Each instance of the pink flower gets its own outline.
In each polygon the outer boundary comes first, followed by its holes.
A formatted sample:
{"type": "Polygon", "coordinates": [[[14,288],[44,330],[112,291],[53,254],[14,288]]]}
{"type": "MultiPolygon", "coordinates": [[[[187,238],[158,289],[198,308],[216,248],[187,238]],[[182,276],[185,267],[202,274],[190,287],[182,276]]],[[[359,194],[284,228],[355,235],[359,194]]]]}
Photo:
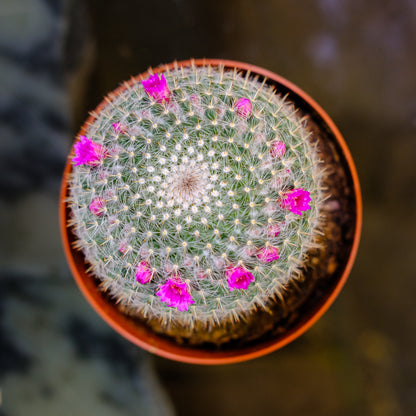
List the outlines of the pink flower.
{"type": "Polygon", "coordinates": [[[286,144],[281,141],[274,141],[271,145],[271,147],[270,152],[272,157],[277,157],[281,158],[286,152],[286,144]]]}
{"type": "Polygon", "coordinates": [[[197,277],[200,279],[204,279],[208,276],[207,275],[203,270],[198,270],[197,273],[197,277]]]}
{"type": "Polygon", "coordinates": [[[187,283],[180,278],[178,274],[174,274],[173,277],[169,278],[166,283],[160,286],[157,294],[161,299],[162,302],[166,302],[169,307],[176,307],[180,311],[187,311],[189,305],[195,303],[188,289],[187,283]]]}
{"type": "Polygon", "coordinates": [[[277,224],[270,224],[267,228],[267,235],[272,238],[277,236],[280,232],[280,226],[277,224]]]}
{"type": "Polygon", "coordinates": [[[193,93],[190,97],[190,101],[195,104],[199,104],[200,103],[200,99],[194,94],[193,93]]]}
{"type": "Polygon", "coordinates": [[[252,245],[247,245],[242,248],[242,251],[243,255],[248,256],[254,256],[256,254],[256,250],[255,247],[251,246],[252,245]]]}
{"type": "Polygon", "coordinates": [[[254,276],[247,270],[241,266],[236,266],[234,267],[229,267],[226,271],[227,280],[230,291],[232,291],[235,289],[247,289],[250,283],[255,280],[254,276]]]}
{"type": "Polygon", "coordinates": [[[75,155],[72,160],[75,166],[85,164],[91,166],[97,166],[101,164],[101,163],[107,155],[107,151],[104,147],[99,144],[92,141],[85,136],[80,136],[80,139],[74,146],[75,155]]]}
{"type": "Polygon", "coordinates": [[[267,246],[260,249],[259,250],[256,256],[262,262],[266,263],[279,259],[279,255],[278,248],[273,246],[267,246]]]}
{"type": "Polygon", "coordinates": [[[89,211],[90,209],[91,213],[97,216],[102,216],[105,210],[105,203],[103,199],[99,197],[98,197],[94,199],[93,200],[89,206],[89,211]]]}
{"type": "Polygon", "coordinates": [[[142,284],[145,284],[151,281],[153,274],[153,272],[149,264],[145,261],[141,261],[137,267],[135,276],[137,281],[142,284]]]}
{"type": "Polygon", "coordinates": [[[284,195],[281,201],[281,207],[285,208],[298,215],[302,215],[301,211],[305,211],[310,209],[309,203],[311,200],[310,193],[302,188],[298,188],[300,189],[295,189],[289,192],[284,195]]]}
{"type": "Polygon", "coordinates": [[[252,112],[252,104],[250,100],[246,98],[239,98],[234,105],[235,111],[236,109],[237,114],[244,118],[246,118],[250,116],[252,112]]]}
{"type": "Polygon", "coordinates": [[[127,132],[127,126],[126,126],[119,122],[115,123],[113,123],[112,126],[115,132],[123,134],[127,132]]]}
{"type": "Polygon", "coordinates": [[[167,84],[167,82],[163,74],[159,80],[158,74],[153,74],[155,75],[149,77],[147,80],[142,80],[142,84],[147,94],[154,99],[159,103],[161,103],[164,101],[169,102],[171,93],[167,84]]]}
{"type": "Polygon", "coordinates": [[[184,258],[183,265],[186,267],[190,267],[193,263],[193,259],[191,257],[187,256],[184,258]]]}
{"type": "Polygon", "coordinates": [[[119,248],[119,252],[123,254],[126,254],[128,250],[129,245],[127,241],[122,241],[120,244],[119,248]]]}

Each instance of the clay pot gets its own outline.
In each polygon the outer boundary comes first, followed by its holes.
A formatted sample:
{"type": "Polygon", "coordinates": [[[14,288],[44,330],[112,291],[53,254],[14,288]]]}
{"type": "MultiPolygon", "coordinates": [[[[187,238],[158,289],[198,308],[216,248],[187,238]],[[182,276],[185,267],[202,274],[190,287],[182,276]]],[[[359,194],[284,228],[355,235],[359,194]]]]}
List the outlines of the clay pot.
{"type": "MultiPolygon", "coordinates": [[[[324,268],[318,269],[323,276],[319,283],[291,316],[286,321],[284,327],[280,324],[266,335],[248,343],[234,343],[223,348],[207,348],[182,345],[169,338],[157,334],[140,322],[122,313],[114,303],[99,289],[97,280],[85,271],[88,267],[82,253],[73,248],[75,237],[68,225],[69,209],[65,201],[68,193],[67,179],[71,169],[71,162],[69,158],[62,179],[60,202],[60,226],[65,253],[72,273],[79,287],[89,302],[101,317],[114,329],[137,346],[166,358],[189,363],[204,364],[221,364],[239,362],[255,358],[281,348],[301,335],[319,319],[334,301],[347,280],[357,253],[362,223],[362,206],[359,182],[354,163],[344,139],[333,122],[326,113],[315,101],[299,88],[285,79],[265,69],[244,63],[224,60],[195,60],[178,63],[187,67],[192,62],[198,66],[209,64],[214,66],[221,64],[230,69],[237,68],[244,73],[248,71],[252,74],[267,79],[267,83],[276,87],[277,92],[284,96],[288,93],[288,98],[303,114],[308,116],[308,127],[319,135],[335,169],[334,176],[338,188],[337,192],[342,201],[341,206],[329,207],[329,211],[335,211],[333,218],[334,224],[339,224],[337,242],[332,249],[331,260],[324,268]],[[337,175],[343,178],[338,181],[337,175]]],[[[122,85],[99,104],[95,110],[97,114],[106,106],[111,99],[127,87],[122,85]]],[[[79,135],[85,134],[88,124],[94,120],[92,114],[81,128],[79,135]]],[[[159,72],[168,67],[173,69],[175,62],[158,68],[153,72],[159,72]]],[[[136,79],[148,78],[148,72],[139,75],[136,79]]]]}

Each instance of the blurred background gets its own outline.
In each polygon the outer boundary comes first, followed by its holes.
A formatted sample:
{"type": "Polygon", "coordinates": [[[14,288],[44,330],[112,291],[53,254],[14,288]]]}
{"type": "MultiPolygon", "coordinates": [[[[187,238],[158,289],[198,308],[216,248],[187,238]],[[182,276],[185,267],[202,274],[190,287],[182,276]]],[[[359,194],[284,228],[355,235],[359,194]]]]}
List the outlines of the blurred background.
{"type": "Polygon", "coordinates": [[[416,415],[416,262],[416,0],[291,0],[228,0],[213,2],[190,0],[160,0],[156,2],[133,0],[1,0],[0,7],[0,415],[186,415],[283,415],[287,416],[366,415],[416,415]],[[153,66],[190,57],[224,58],[248,62],[273,71],[294,82],[318,101],[338,125],[353,155],[361,181],[364,204],[364,224],[360,250],[348,283],[334,305],[312,329],[284,349],[250,362],[225,366],[203,367],[170,362],[137,349],[105,325],[86,302],[71,277],[61,246],[58,224],[58,197],[61,174],[72,142],[81,123],[107,92],[117,87],[120,82],[153,66]]]}

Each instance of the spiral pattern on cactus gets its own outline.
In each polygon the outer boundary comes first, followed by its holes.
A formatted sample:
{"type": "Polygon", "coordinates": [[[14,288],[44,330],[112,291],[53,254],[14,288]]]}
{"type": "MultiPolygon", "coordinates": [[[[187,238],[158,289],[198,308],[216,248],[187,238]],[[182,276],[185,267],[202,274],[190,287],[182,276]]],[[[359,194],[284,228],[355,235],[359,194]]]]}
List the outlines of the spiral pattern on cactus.
{"type": "Polygon", "coordinates": [[[319,226],[319,208],[322,198],[321,169],[308,132],[295,114],[295,109],[263,82],[221,68],[205,66],[166,70],[160,81],[157,74],[151,77],[151,89],[137,80],[131,83],[102,110],[77,143],[70,183],[71,222],[78,238],[77,246],[82,250],[104,289],[133,314],[159,318],[163,322],[191,323],[194,319],[215,323],[225,319],[238,320],[258,308],[266,308],[277,297],[282,298],[286,283],[300,276],[308,250],[316,244],[316,233],[319,226]],[[86,143],[87,149],[98,149],[91,164],[79,157],[89,153],[80,149],[80,143],[86,143]]]}

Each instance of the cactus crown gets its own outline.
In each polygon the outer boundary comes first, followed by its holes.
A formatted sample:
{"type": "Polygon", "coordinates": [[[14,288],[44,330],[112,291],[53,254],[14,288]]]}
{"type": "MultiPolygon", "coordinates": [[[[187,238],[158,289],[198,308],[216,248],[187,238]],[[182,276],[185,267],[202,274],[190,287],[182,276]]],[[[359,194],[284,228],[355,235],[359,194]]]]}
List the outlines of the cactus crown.
{"type": "Polygon", "coordinates": [[[300,276],[307,252],[316,242],[321,192],[321,172],[315,151],[301,120],[294,115],[296,111],[263,82],[217,67],[194,67],[165,70],[161,78],[156,74],[141,82],[136,79],[106,105],[76,143],[70,186],[71,223],[78,238],[77,246],[82,249],[93,273],[100,279],[104,288],[132,313],[158,318],[163,322],[191,323],[194,319],[214,323],[225,319],[238,320],[260,307],[265,309],[276,296],[282,298],[285,285],[300,276]]]}

